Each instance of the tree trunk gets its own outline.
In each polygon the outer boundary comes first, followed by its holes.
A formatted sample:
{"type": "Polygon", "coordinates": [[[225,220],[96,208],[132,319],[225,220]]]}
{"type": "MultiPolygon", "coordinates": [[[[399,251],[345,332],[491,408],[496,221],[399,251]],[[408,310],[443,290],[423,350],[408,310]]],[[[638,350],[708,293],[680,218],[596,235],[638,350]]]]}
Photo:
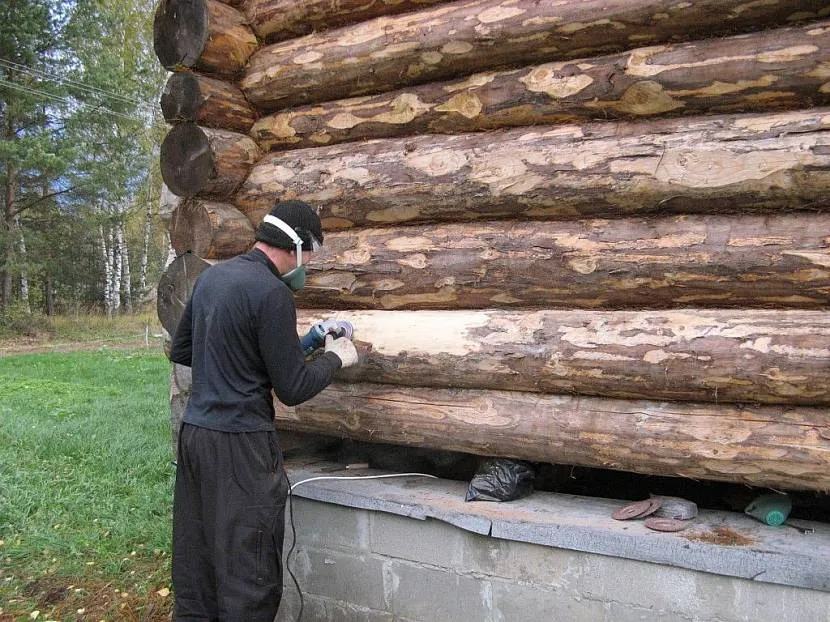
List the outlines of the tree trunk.
{"type": "Polygon", "coordinates": [[[567,62],[550,63],[516,70],[484,73],[451,82],[426,84],[374,96],[323,103],[266,116],[255,123],[250,133],[263,150],[312,147],[367,139],[433,133],[453,133],[604,118],[635,118],[659,115],[686,115],[713,112],[743,112],[806,108],[830,103],[830,88],[825,87],[828,77],[822,68],[830,64],[830,21],[806,26],[678,45],[640,48],[629,53],[567,62]]]}
{"type": "Polygon", "coordinates": [[[108,243],[104,230],[103,225],[99,225],[99,245],[102,253],[101,257],[104,270],[104,290],[103,292],[105,309],[108,317],[112,317],[113,299],[112,285],[113,281],[113,257],[111,247],[108,243]]]}
{"type": "Polygon", "coordinates": [[[815,19],[825,3],[818,0],[789,0],[749,3],[744,0],[701,0],[697,2],[668,3],[663,0],[563,0],[559,2],[516,0],[506,5],[503,0],[466,0],[394,17],[382,17],[353,26],[314,34],[261,48],[251,57],[240,85],[251,103],[263,111],[387,91],[408,85],[425,83],[489,69],[615,53],[646,42],[652,45],[679,39],[699,39],[788,23],[788,19],[815,19]]]}
{"type": "Polygon", "coordinates": [[[116,225],[110,224],[109,229],[109,236],[110,248],[112,249],[113,261],[112,275],[113,279],[111,288],[112,294],[112,304],[111,315],[116,315],[120,312],[121,306],[122,277],[123,265],[123,245],[120,239],[120,228],[116,225]]]}
{"type": "Polygon", "coordinates": [[[365,21],[383,15],[394,15],[441,3],[449,0],[385,0],[381,2],[361,0],[340,0],[336,3],[329,0],[248,0],[245,6],[245,12],[251,23],[253,29],[259,38],[272,42],[295,38],[313,32],[365,21]]]}
{"type": "Polygon", "coordinates": [[[44,284],[44,293],[45,313],[47,317],[51,317],[55,315],[55,295],[53,278],[50,273],[47,272],[44,284]]]}
{"type": "Polygon", "coordinates": [[[254,168],[233,201],[256,223],[278,198],[299,198],[321,207],[326,230],[408,222],[505,218],[540,219],[586,217],[616,217],[633,214],[688,213],[733,213],[740,210],[768,211],[829,205],[830,198],[830,110],[815,110],[764,115],[742,115],[526,128],[450,136],[426,136],[372,141],[266,155],[254,168]]]}
{"type": "Polygon", "coordinates": [[[369,442],[390,443],[528,460],[623,470],[652,475],[675,476],[740,483],[753,486],[795,490],[830,491],[830,454],[827,450],[830,426],[827,409],[671,403],[544,395],[511,391],[486,391],[334,384],[301,406],[291,409],[278,408],[277,425],[282,429],[338,436],[369,442]]]}
{"type": "MultiPolygon", "coordinates": [[[[8,309],[11,304],[13,293],[13,286],[12,265],[14,260],[13,231],[13,226],[16,210],[16,187],[18,170],[14,167],[7,164],[6,170],[5,203],[3,215],[3,237],[2,241],[3,255],[0,270],[2,270],[2,289],[0,293],[0,302],[3,310],[8,309]]],[[[14,135],[7,122],[6,139],[11,140],[14,135]]]]}
{"type": "Polygon", "coordinates": [[[170,265],[162,276],[158,285],[157,306],[158,316],[164,329],[171,335],[175,334],[175,329],[198,277],[204,270],[215,262],[206,260],[188,253],[176,258],[170,265]]]}
{"type": "Polygon", "coordinates": [[[203,126],[243,132],[248,132],[257,116],[240,90],[232,84],[219,80],[186,72],[179,72],[171,75],[166,84],[161,99],[161,107],[165,120],[172,124],[184,121],[191,121],[203,126]]]}
{"type": "Polygon", "coordinates": [[[258,44],[255,36],[248,25],[245,16],[238,10],[215,0],[161,0],[156,10],[153,25],[154,49],[162,65],[170,71],[180,71],[187,68],[227,76],[233,76],[241,71],[258,44]]]}
{"type": "Polygon", "coordinates": [[[167,250],[167,257],[164,264],[164,268],[167,269],[173,262],[176,258],[176,254],[175,250],[172,245],[170,238],[169,232],[165,232],[164,236],[165,240],[165,247],[167,250]]]}
{"type": "Polygon", "coordinates": [[[826,308],[830,290],[830,247],[827,243],[830,215],[805,213],[791,216],[692,216],[640,219],[460,224],[377,229],[332,233],[310,262],[306,288],[298,293],[298,301],[311,308],[430,309],[509,307],[614,309],[625,308],[717,307],[826,308]]]}
{"type": "Polygon", "coordinates": [[[254,227],[244,214],[231,205],[207,201],[193,200],[186,200],[181,203],[171,219],[170,232],[172,244],[178,255],[189,252],[206,259],[217,259],[228,258],[248,251],[254,243],[254,227]]]}
{"type": "Polygon", "coordinates": [[[139,290],[142,300],[146,296],[148,291],[147,284],[147,276],[149,260],[149,252],[152,233],[153,207],[153,202],[149,200],[149,196],[145,195],[146,200],[145,217],[142,235],[142,247],[140,271],[139,290]]]}
{"type": "Polygon", "coordinates": [[[129,249],[126,240],[123,218],[117,225],[117,237],[119,252],[121,258],[121,285],[123,292],[124,307],[127,313],[132,313],[132,290],[129,249]]]}
{"type": "Polygon", "coordinates": [[[161,170],[164,181],[172,192],[182,197],[201,196],[208,198],[223,199],[233,194],[248,175],[251,167],[261,157],[261,152],[251,138],[245,135],[222,130],[202,128],[192,123],[183,123],[173,127],[164,139],[160,150],[161,170]]]}
{"type": "Polygon", "coordinates": [[[830,315],[823,311],[775,311],[686,309],[674,311],[491,311],[345,311],[329,314],[317,311],[300,311],[297,332],[303,334],[312,324],[334,316],[352,323],[362,362],[339,373],[340,380],[428,387],[491,389],[604,396],[618,398],[819,405],[830,405],[830,315]]]}
{"type": "Polygon", "coordinates": [[[19,215],[15,214],[13,221],[13,225],[14,233],[17,238],[17,260],[19,265],[20,283],[20,299],[22,308],[27,314],[31,314],[31,309],[28,279],[26,243],[22,225],[19,215]]]}

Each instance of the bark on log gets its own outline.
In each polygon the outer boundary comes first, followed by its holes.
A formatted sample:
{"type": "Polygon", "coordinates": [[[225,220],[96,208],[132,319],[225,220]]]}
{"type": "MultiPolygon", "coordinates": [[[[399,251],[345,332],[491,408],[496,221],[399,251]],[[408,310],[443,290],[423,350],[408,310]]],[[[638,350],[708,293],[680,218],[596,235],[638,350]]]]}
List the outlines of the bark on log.
{"type": "Polygon", "coordinates": [[[517,70],[482,73],[451,82],[433,83],[368,97],[341,100],[293,109],[264,117],[254,124],[250,134],[264,150],[311,147],[368,139],[432,133],[453,133],[604,118],[640,118],[649,116],[762,111],[805,108],[830,103],[830,75],[825,68],[830,65],[830,22],[735,37],[637,49],[629,53],[527,67],[517,70]]]}
{"type": "Polygon", "coordinates": [[[364,21],[384,15],[394,15],[411,11],[450,0],[368,0],[339,0],[335,2],[328,0],[248,0],[244,10],[257,36],[270,42],[274,42],[297,37],[316,31],[324,30],[364,21]]]}
{"type": "Polygon", "coordinates": [[[170,265],[161,277],[158,287],[157,304],[157,313],[163,327],[171,336],[175,334],[176,327],[195,283],[198,277],[204,270],[215,262],[203,259],[192,254],[188,253],[176,258],[170,265]]]}
{"type": "Polygon", "coordinates": [[[227,82],[188,72],[178,72],[172,74],[168,80],[161,98],[161,107],[165,120],[172,124],[184,121],[191,121],[203,126],[248,133],[256,118],[256,114],[239,89],[227,82]]]}
{"type": "Polygon", "coordinates": [[[249,100],[257,107],[268,110],[393,90],[402,86],[429,82],[489,69],[613,53],[639,45],[714,36],[787,23],[788,18],[815,18],[828,7],[821,0],[791,0],[751,3],[741,0],[706,0],[669,4],[662,0],[565,0],[556,3],[533,0],[517,0],[506,5],[502,0],[466,0],[395,17],[381,17],[367,22],[264,47],[251,56],[241,85],[249,100]]]}
{"type": "Polygon", "coordinates": [[[399,223],[506,218],[538,219],[617,216],[657,213],[733,213],[738,210],[767,211],[829,205],[830,199],[830,109],[750,115],[536,127],[452,136],[421,136],[402,139],[387,139],[266,155],[254,168],[233,201],[256,223],[278,198],[300,198],[321,207],[326,230],[399,223]]]}
{"type": "Polygon", "coordinates": [[[240,11],[217,0],[161,0],[155,12],[153,31],[155,52],[162,65],[173,72],[189,68],[232,77],[240,72],[258,45],[255,35],[248,25],[246,17],[240,11]]]}
{"type": "Polygon", "coordinates": [[[231,205],[215,202],[189,199],[182,202],[173,215],[170,226],[171,244],[178,254],[189,252],[205,259],[219,259],[228,258],[248,251],[254,243],[254,228],[245,215],[231,205]]]}
{"type": "Polygon", "coordinates": [[[276,421],[279,428],[381,443],[390,443],[536,461],[615,469],[654,475],[687,477],[793,490],[830,491],[830,412],[826,409],[775,407],[758,407],[618,400],[513,392],[334,384],[301,406],[292,409],[278,408],[276,421]]]}
{"type": "Polygon", "coordinates": [[[172,452],[175,460],[178,460],[178,438],[185,410],[191,393],[192,381],[191,368],[181,365],[173,363],[171,373],[170,398],[172,452]]]}
{"type": "Polygon", "coordinates": [[[202,128],[192,123],[183,123],[173,127],[164,140],[160,150],[161,170],[164,181],[173,193],[183,197],[200,196],[208,198],[223,199],[232,195],[248,175],[252,166],[261,156],[261,152],[252,139],[245,135],[218,129],[202,128]]]}
{"type": "Polygon", "coordinates": [[[619,398],[813,405],[830,405],[830,314],[824,311],[776,311],[683,309],[678,311],[504,311],[491,309],[482,311],[300,311],[297,332],[302,335],[314,323],[331,317],[349,320],[355,328],[354,338],[361,348],[361,364],[339,372],[340,380],[427,387],[493,389],[549,393],[568,393],[619,398]]]}
{"type": "Polygon", "coordinates": [[[310,262],[306,288],[297,294],[306,308],[433,309],[509,307],[613,309],[626,308],[674,308],[686,306],[826,308],[830,294],[830,214],[803,214],[787,216],[688,216],[661,218],[536,223],[526,222],[460,224],[377,229],[328,234],[325,245],[310,262]]]}

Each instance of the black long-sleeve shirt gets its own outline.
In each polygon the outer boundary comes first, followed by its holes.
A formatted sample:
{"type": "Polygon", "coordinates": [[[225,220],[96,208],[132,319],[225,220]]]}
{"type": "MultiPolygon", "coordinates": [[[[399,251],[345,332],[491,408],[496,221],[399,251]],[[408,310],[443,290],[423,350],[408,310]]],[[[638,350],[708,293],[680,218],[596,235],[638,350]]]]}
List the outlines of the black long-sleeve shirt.
{"type": "Polygon", "coordinates": [[[296,313],[292,291],[279,279],[279,272],[263,252],[255,250],[211,267],[200,275],[173,337],[170,357],[172,361],[192,367],[192,391],[183,420],[197,426],[227,432],[246,432],[273,429],[273,405],[270,392],[272,388],[281,402],[291,407],[310,399],[330,383],[341,362],[335,354],[327,353],[313,362],[306,362],[296,333],[296,313]]]}

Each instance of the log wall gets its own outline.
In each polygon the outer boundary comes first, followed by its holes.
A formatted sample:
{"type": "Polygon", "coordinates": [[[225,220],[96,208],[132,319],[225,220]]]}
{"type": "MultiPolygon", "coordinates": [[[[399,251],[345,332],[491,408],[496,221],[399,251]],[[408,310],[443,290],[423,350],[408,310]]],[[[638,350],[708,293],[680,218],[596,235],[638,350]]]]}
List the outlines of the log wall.
{"type": "Polygon", "coordinates": [[[298,331],[328,316],[352,320],[362,365],[340,372],[337,383],[297,409],[278,408],[277,423],[284,430],[501,456],[791,489],[830,490],[830,136],[830,7],[818,0],[668,2],[664,0],[513,0],[413,0],[374,2],[160,0],[155,26],[156,49],[162,64],[173,70],[161,106],[172,128],[160,151],[165,184],[184,201],[169,201],[171,238],[178,255],[159,284],[159,317],[172,334],[197,276],[213,262],[247,251],[256,225],[276,200],[298,198],[319,207],[327,233],[324,247],[309,266],[308,286],[298,296],[298,331]]]}

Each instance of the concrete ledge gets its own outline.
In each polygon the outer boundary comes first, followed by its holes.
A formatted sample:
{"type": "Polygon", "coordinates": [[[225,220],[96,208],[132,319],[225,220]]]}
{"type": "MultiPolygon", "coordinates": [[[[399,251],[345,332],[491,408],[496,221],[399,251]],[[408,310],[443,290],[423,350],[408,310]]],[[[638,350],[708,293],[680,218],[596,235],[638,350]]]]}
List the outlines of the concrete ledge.
{"type": "MultiPolygon", "coordinates": [[[[338,481],[334,480],[317,480],[298,485],[293,494],[299,497],[350,507],[389,513],[422,520],[433,518],[468,531],[497,538],[672,566],[757,581],[830,592],[830,524],[798,521],[799,525],[814,529],[814,533],[802,534],[790,527],[769,527],[741,514],[703,510],[684,532],[662,533],[649,530],[639,521],[616,521],[609,517],[613,511],[628,502],[624,501],[542,492],[536,492],[528,498],[507,503],[464,502],[467,483],[410,476],[399,478],[338,481]]],[[[331,463],[289,458],[285,466],[292,484],[316,477],[386,475],[391,473],[377,470],[328,472],[331,463]]]]}

